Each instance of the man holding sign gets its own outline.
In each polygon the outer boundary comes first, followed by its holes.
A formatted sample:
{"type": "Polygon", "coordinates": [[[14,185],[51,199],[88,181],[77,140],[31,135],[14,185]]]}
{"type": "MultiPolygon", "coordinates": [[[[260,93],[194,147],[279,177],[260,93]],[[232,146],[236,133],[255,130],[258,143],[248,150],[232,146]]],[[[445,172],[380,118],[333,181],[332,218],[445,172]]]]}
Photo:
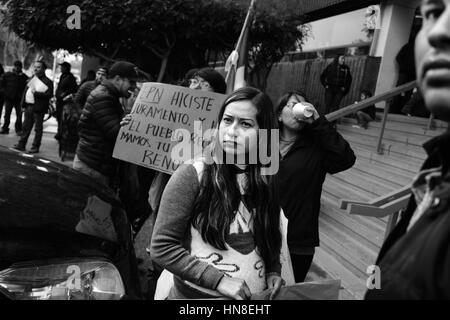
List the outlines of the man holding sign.
{"type": "Polygon", "coordinates": [[[120,101],[121,97],[129,98],[136,85],[139,78],[138,68],[134,64],[124,61],[118,61],[111,66],[108,79],[104,81],[92,91],[86,102],[80,118],[79,127],[79,140],[73,166],[73,168],[95,178],[106,185],[112,185],[116,173],[117,163],[112,157],[113,148],[120,129],[120,120],[122,119],[124,111],[120,101]]]}
{"type": "Polygon", "coordinates": [[[23,107],[25,111],[23,131],[19,141],[14,147],[16,150],[25,151],[25,147],[26,145],[33,126],[35,127],[35,135],[32,147],[28,153],[38,153],[42,138],[43,130],[43,122],[44,116],[48,109],[50,99],[53,95],[53,82],[45,76],[46,64],[42,61],[37,61],[34,65],[34,70],[35,76],[28,82],[23,107]]]}

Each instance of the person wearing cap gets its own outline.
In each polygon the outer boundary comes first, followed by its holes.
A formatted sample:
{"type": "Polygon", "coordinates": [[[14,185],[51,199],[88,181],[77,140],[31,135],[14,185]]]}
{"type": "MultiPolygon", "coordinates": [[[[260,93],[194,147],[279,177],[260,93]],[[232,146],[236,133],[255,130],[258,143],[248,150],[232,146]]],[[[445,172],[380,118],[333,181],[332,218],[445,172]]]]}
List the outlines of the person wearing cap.
{"type": "Polygon", "coordinates": [[[29,153],[38,153],[41,143],[43,132],[43,121],[45,113],[48,111],[50,99],[53,97],[53,82],[44,74],[47,67],[44,61],[36,61],[34,64],[34,76],[27,84],[27,88],[24,97],[23,109],[25,109],[24,116],[23,131],[17,144],[13,148],[20,151],[24,151],[33,126],[35,127],[35,134],[33,143],[29,153]]]}
{"type": "Polygon", "coordinates": [[[77,105],[80,110],[82,110],[90,93],[104,80],[106,80],[108,75],[108,69],[105,67],[100,67],[95,74],[95,79],[91,81],[87,81],[81,85],[80,86],[78,90],[74,96],[74,101],[77,105]]]}
{"type": "Polygon", "coordinates": [[[71,64],[67,62],[59,63],[61,70],[61,74],[59,82],[56,91],[55,95],[56,99],[56,116],[58,124],[58,132],[55,136],[56,139],[59,139],[61,132],[61,118],[64,102],[69,98],[77,91],[78,86],[76,80],[74,76],[71,72],[71,64]]]}
{"type": "Polygon", "coordinates": [[[22,62],[18,60],[14,62],[14,66],[13,71],[5,73],[1,80],[0,85],[0,91],[4,91],[5,107],[4,122],[0,134],[8,134],[9,132],[10,117],[13,107],[16,113],[15,130],[16,134],[20,135],[22,131],[22,119],[21,100],[23,96],[28,79],[28,78],[22,71],[22,62]]]}
{"type": "Polygon", "coordinates": [[[73,164],[73,168],[93,177],[105,185],[113,186],[118,166],[118,162],[112,158],[113,151],[116,139],[120,129],[120,122],[123,117],[124,111],[120,101],[121,97],[129,98],[136,85],[140,78],[137,67],[132,63],[124,61],[118,61],[112,65],[109,71],[108,79],[104,81],[91,92],[82,111],[78,126],[79,132],[79,140],[76,151],[76,155],[73,164]]]}

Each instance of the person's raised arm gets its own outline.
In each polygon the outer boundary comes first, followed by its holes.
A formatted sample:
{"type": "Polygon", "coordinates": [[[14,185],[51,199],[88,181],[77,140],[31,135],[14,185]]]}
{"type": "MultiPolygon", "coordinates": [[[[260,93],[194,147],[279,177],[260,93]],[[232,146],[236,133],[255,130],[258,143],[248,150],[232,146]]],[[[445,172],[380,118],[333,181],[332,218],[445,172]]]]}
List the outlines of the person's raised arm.
{"type": "Polygon", "coordinates": [[[353,166],[356,160],[355,155],[348,142],[344,139],[323,115],[311,124],[314,131],[319,140],[318,143],[320,143],[322,151],[324,168],[326,172],[332,174],[349,169],[353,166]]]}

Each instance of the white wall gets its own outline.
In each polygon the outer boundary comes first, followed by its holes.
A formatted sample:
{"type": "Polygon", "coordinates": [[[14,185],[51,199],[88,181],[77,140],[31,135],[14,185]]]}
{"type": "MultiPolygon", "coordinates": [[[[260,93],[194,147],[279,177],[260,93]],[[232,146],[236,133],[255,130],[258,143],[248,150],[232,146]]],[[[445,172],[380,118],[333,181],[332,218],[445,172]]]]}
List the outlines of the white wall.
{"type": "MultiPolygon", "coordinates": [[[[403,0],[389,0],[381,4],[381,28],[377,42],[376,47],[374,51],[376,56],[382,57],[375,95],[376,94],[382,93],[396,86],[398,75],[398,69],[395,58],[402,46],[408,42],[417,6],[420,4],[420,0],[413,0],[409,1],[403,0]]],[[[383,109],[386,103],[380,103],[376,106],[383,109]]]]}

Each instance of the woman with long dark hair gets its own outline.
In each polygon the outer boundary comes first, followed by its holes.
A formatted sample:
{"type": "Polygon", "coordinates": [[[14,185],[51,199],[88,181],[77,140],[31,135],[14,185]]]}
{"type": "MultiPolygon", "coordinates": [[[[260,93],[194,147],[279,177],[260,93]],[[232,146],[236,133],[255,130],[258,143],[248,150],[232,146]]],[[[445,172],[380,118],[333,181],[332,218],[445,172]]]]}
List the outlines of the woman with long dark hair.
{"type": "Polygon", "coordinates": [[[315,247],[319,246],[319,235],[318,224],[322,186],[327,173],[332,174],[348,169],[353,166],[356,159],[353,151],[348,143],[333,127],[327,119],[319,114],[312,104],[307,102],[306,95],[298,91],[285,93],[280,99],[277,109],[278,120],[280,125],[280,151],[281,157],[279,173],[280,199],[282,208],[289,222],[288,226],[287,239],[296,283],[303,282],[311,265],[315,251],[315,247]],[[301,108],[300,102],[308,112],[298,112],[301,108]]]}
{"type": "MultiPolygon", "coordinates": [[[[194,299],[211,298],[223,296],[234,299],[249,299],[252,294],[260,292],[268,288],[273,289],[272,297],[277,294],[282,284],[280,257],[281,242],[280,221],[280,209],[277,186],[275,182],[276,176],[262,175],[263,165],[257,161],[253,163],[236,163],[230,164],[219,161],[213,161],[206,155],[179,167],[169,181],[162,196],[159,213],[155,225],[151,246],[151,255],[156,262],[174,274],[174,284],[169,295],[169,299],[189,298],[194,299]]],[[[259,129],[272,129],[277,127],[274,109],[269,97],[257,89],[251,88],[243,88],[234,92],[225,100],[218,117],[218,130],[211,147],[233,157],[247,156],[251,152],[258,152],[259,129]]]]}

